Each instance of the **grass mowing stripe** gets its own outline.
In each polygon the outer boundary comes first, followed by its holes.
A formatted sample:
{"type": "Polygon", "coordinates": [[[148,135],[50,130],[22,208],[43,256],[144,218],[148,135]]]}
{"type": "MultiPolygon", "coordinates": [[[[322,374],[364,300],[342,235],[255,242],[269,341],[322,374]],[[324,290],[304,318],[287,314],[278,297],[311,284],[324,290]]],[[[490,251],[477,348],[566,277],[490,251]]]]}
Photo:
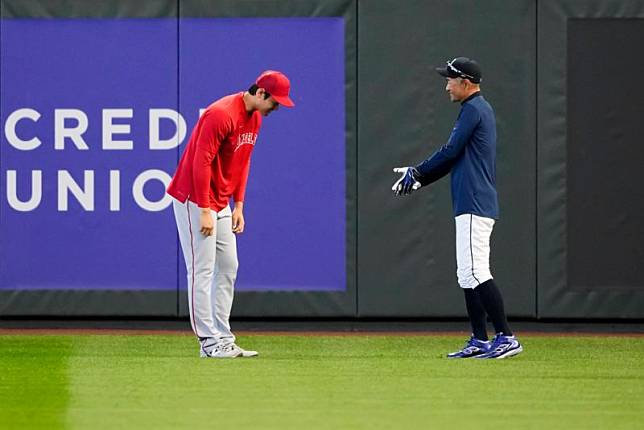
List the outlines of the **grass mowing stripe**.
{"type": "Polygon", "coordinates": [[[31,428],[48,429],[64,428],[65,413],[68,400],[67,379],[67,362],[71,349],[72,340],[66,337],[16,336],[0,336],[0,429],[27,429],[31,428]]]}
{"type": "MultiPolygon", "coordinates": [[[[446,360],[443,355],[464,343],[463,337],[431,336],[244,336],[239,339],[240,346],[260,350],[260,358],[227,360],[199,359],[196,341],[190,336],[88,336],[67,337],[74,347],[68,365],[70,394],[66,423],[68,428],[129,428],[248,427],[266,429],[394,429],[475,427],[479,429],[497,428],[502,423],[511,423],[513,428],[540,429],[637,429],[644,417],[644,338],[523,336],[525,353],[507,360],[446,360]]],[[[53,336],[45,336],[40,346],[30,344],[34,348],[46,348],[53,336]]]]}

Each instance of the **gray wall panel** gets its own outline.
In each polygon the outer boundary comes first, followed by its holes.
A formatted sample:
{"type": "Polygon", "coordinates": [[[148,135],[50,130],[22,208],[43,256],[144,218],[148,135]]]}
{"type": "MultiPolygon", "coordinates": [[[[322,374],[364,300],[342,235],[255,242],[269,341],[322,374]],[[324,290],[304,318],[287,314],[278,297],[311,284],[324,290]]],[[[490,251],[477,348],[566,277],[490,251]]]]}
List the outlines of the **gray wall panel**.
{"type": "MultiPolygon", "coordinates": [[[[640,1],[587,1],[560,0],[538,3],[538,189],[538,312],[538,317],[559,318],[644,318],[644,291],[640,288],[599,288],[595,286],[571,288],[568,282],[567,263],[576,257],[568,252],[568,231],[576,227],[567,221],[568,184],[567,135],[567,110],[569,106],[567,98],[567,23],[570,18],[644,18],[644,4],[640,1]]],[[[609,174],[599,169],[588,174],[609,174]]],[[[598,67],[605,66],[598,57],[598,67]]],[[[606,63],[605,67],[620,67],[606,63]]],[[[606,142],[606,147],[611,147],[610,142],[606,142]]],[[[642,264],[638,260],[632,264],[642,264]]],[[[641,104],[641,100],[634,101],[641,104]]]]}
{"type": "Polygon", "coordinates": [[[164,18],[177,16],[178,0],[154,0],[148,1],[114,0],[107,1],[97,0],[2,0],[1,17],[6,18],[79,18],[83,17],[102,18],[164,18]]]}
{"type": "MultiPolygon", "coordinates": [[[[232,317],[278,317],[301,318],[344,317],[355,317],[355,297],[349,293],[337,292],[304,292],[270,291],[268,292],[239,292],[235,294],[232,312],[232,317]]],[[[179,317],[189,317],[186,291],[180,291],[179,298],[179,317]]]]}
{"type": "Polygon", "coordinates": [[[177,295],[176,291],[131,290],[127,291],[107,290],[18,290],[14,291],[0,291],[0,317],[25,316],[80,317],[177,317],[177,295]]]}
{"type": "Polygon", "coordinates": [[[509,315],[535,316],[535,118],[535,7],[532,1],[494,1],[479,9],[475,1],[435,2],[364,1],[359,3],[359,212],[358,242],[359,316],[461,316],[465,314],[462,294],[456,282],[453,216],[448,177],[408,198],[393,198],[390,188],[395,178],[390,168],[419,163],[446,141],[458,113],[458,106],[451,105],[444,92],[445,81],[432,70],[448,59],[461,55],[469,56],[481,62],[484,74],[483,93],[497,111],[499,139],[497,177],[502,215],[493,235],[492,262],[493,273],[505,294],[509,315]]]}
{"type": "Polygon", "coordinates": [[[355,22],[356,0],[305,1],[291,0],[180,0],[180,16],[185,17],[310,17],[345,16],[350,22],[355,22]]]}

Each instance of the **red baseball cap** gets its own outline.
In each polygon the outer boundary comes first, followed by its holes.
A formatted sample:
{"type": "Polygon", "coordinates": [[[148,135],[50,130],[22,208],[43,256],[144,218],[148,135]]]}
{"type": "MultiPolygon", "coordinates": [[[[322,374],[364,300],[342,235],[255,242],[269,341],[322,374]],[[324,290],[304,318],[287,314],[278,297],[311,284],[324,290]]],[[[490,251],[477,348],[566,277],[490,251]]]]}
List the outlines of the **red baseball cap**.
{"type": "Polygon", "coordinates": [[[294,107],[294,102],[289,98],[290,84],[289,79],[279,71],[267,70],[262,73],[256,80],[256,85],[261,88],[263,88],[281,105],[288,107],[294,107]]]}

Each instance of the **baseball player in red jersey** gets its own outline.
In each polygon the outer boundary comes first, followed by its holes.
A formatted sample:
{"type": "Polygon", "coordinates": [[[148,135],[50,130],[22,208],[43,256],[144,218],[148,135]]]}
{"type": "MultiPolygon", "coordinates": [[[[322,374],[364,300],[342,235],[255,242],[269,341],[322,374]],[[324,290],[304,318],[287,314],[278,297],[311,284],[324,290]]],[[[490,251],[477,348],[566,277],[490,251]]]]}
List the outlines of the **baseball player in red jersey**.
{"type": "Polygon", "coordinates": [[[235,235],[244,231],[243,205],[250,164],[250,159],[263,118],[281,106],[292,107],[295,103],[289,98],[290,81],[283,73],[270,70],[262,73],[248,91],[226,96],[210,105],[198,120],[167,191],[173,198],[174,213],[188,275],[188,299],[191,325],[199,341],[201,357],[228,358],[257,356],[258,352],[245,350],[235,344],[235,337],[230,329],[229,318],[232,305],[238,265],[235,235]],[[231,196],[234,201],[234,210],[229,207],[231,196]]]}

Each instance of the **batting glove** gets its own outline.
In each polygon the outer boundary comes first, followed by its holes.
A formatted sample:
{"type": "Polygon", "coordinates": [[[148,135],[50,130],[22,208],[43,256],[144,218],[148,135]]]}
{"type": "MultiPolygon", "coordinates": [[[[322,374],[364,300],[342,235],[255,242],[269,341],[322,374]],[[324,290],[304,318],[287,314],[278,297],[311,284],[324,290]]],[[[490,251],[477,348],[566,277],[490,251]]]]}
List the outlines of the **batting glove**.
{"type": "Polygon", "coordinates": [[[399,167],[393,169],[394,172],[403,174],[402,175],[399,180],[393,184],[392,189],[395,195],[409,195],[414,191],[421,187],[421,183],[416,180],[418,173],[414,167],[399,167]]]}

